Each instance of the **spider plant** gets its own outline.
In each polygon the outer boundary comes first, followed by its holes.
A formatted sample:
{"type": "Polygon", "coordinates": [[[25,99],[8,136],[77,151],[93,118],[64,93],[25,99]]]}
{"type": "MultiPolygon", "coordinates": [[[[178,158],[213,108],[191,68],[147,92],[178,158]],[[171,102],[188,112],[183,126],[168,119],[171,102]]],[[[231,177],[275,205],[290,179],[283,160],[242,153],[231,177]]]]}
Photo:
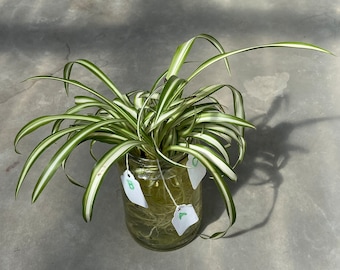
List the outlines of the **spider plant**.
{"type": "MultiPolygon", "coordinates": [[[[202,71],[219,61],[224,61],[226,73],[230,73],[228,58],[234,55],[261,48],[281,47],[307,49],[328,53],[330,52],[314,45],[298,42],[284,42],[261,45],[226,52],[219,41],[207,34],[200,34],[180,45],[177,49],[167,70],[160,75],[149,90],[123,93],[102,70],[90,61],[82,59],[70,62],[65,65],[62,77],[50,76],[36,76],[29,79],[48,79],[62,82],[67,94],[71,85],[82,89],[87,95],[74,97],[74,105],[62,114],[42,116],[27,123],[17,134],[14,141],[16,152],[19,141],[27,135],[48,124],[53,123],[50,135],[43,139],[32,151],[25,162],[16,187],[16,197],[27,174],[41,154],[57,141],[66,138],[64,142],[48,162],[33,190],[32,202],[36,201],[59,167],[64,167],[72,151],[83,142],[90,141],[91,146],[96,142],[103,142],[113,146],[97,160],[92,171],[83,196],[83,216],[86,222],[91,220],[94,201],[105,175],[112,164],[123,158],[127,154],[170,163],[176,166],[185,166],[175,162],[174,157],[180,153],[193,155],[208,169],[224,201],[229,219],[229,223],[226,230],[213,234],[211,238],[223,237],[230,226],[234,224],[236,217],[235,206],[226,179],[236,181],[235,167],[244,157],[246,146],[244,135],[244,128],[255,128],[252,124],[246,121],[242,95],[237,89],[228,84],[203,85],[189,96],[185,94],[186,88],[202,71]],[[181,78],[179,74],[194,43],[199,39],[203,39],[216,48],[217,54],[198,64],[186,78],[181,78]],[[71,72],[76,65],[85,69],[105,84],[112,93],[112,97],[105,96],[81,82],[71,78],[71,72]],[[219,91],[229,92],[234,107],[232,111],[226,111],[224,106],[212,95],[219,91]],[[233,162],[229,158],[229,147],[232,143],[238,146],[238,158],[233,162]],[[93,108],[93,114],[88,115],[88,108],[93,108]],[[69,120],[73,122],[69,125],[63,125],[69,120]]],[[[75,180],[68,176],[71,182],[80,186],[75,180]]]]}

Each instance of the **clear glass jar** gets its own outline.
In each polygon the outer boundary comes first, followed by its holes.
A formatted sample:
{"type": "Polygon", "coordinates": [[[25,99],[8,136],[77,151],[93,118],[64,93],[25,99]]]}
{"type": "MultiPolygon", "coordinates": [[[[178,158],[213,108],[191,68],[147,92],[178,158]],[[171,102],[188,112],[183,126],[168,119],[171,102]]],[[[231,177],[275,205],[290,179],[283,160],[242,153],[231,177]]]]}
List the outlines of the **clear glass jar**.
{"type": "MultiPolygon", "coordinates": [[[[160,164],[165,182],[177,205],[186,204],[191,204],[194,208],[200,221],[192,225],[179,237],[172,223],[172,221],[176,207],[165,187],[164,182],[161,177],[156,161],[147,159],[131,157],[129,154],[129,169],[140,184],[143,193],[148,204],[148,209],[130,202],[123,190],[123,198],[124,204],[126,225],[133,238],[144,247],[155,250],[171,250],[179,248],[187,244],[196,237],[202,220],[202,189],[201,184],[194,190],[191,185],[187,169],[164,162],[160,164]]],[[[121,174],[126,170],[126,163],[123,159],[118,163],[121,174]]],[[[186,164],[188,157],[184,157],[179,163],[186,164]]]]}

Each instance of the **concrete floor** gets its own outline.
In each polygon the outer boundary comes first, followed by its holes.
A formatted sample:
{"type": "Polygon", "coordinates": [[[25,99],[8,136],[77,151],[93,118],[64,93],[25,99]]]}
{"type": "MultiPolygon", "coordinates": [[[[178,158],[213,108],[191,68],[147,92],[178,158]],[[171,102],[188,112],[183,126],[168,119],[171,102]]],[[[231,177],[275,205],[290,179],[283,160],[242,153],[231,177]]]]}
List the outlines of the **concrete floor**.
{"type": "MultiPolygon", "coordinates": [[[[340,63],[338,58],[309,51],[272,49],[248,53],[231,58],[232,77],[228,78],[217,71],[209,71],[201,78],[204,82],[229,82],[243,91],[249,119],[257,125],[257,131],[247,131],[248,152],[244,163],[238,168],[239,182],[232,187],[239,218],[227,238],[213,241],[198,238],[187,246],[179,250],[163,253],[146,250],[134,242],[125,228],[118,174],[114,168],[100,190],[96,203],[92,223],[84,223],[81,214],[82,190],[68,183],[62,172],[58,172],[37,202],[31,206],[30,199],[32,188],[47,159],[47,155],[33,168],[16,201],[14,194],[17,179],[26,157],[39,140],[49,132],[46,128],[24,139],[20,145],[21,155],[14,153],[13,137],[26,122],[40,115],[63,112],[73,101],[66,97],[60,84],[53,82],[22,82],[26,77],[42,74],[60,75],[63,65],[69,60],[84,58],[91,60],[106,71],[116,84],[126,91],[151,87],[153,80],[166,68],[177,45],[202,32],[214,35],[229,49],[276,41],[303,41],[317,44],[340,55],[340,2],[332,0],[276,0],[246,0],[242,1],[224,0],[169,1],[149,0],[107,1],[103,0],[41,1],[0,0],[0,124],[0,169],[1,173],[0,204],[0,270],[83,269],[203,269],[340,269],[340,165],[340,63]]],[[[221,200],[213,187],[205,183],[203,232],[210,233],[223,228],[226,217],[221,200]]],[[[91,160],[80,151],[68,168],[70,173],[85,181],[92,165],[91,160]]],[[[191,59],[202,59],[202,54],[211,52],[201,41],[191,59]]],[[[77,79],[87,81],[105,92],[104,87],[80,71],[77,79]]]]}

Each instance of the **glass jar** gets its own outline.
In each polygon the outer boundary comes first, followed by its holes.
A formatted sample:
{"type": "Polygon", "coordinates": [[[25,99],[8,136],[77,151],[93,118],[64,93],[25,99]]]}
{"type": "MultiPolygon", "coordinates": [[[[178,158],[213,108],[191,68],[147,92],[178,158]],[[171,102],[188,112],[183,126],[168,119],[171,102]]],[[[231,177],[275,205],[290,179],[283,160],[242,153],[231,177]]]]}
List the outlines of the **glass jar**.
{"type": "MultiPolygon", "coordinates": [[[[164,162],[160,163],[164,178],[164,182],[160,174],[156,160],[145,159],[133,157],[129,155],[128,163],[130,172],[132,173],[140,185],[148,205],[148,209],[130,202],[123,190],[123,200],[124,204],[126,225],[133,238],[144,247],[155,250],[171,250],[179,248],[187,244],[196,237],[201,223],[202,215],[202,189],[201,184],[195,189],[192,188],[187,169],[164,162]],[[172,224],[172,221],[176,208],[166,188],[167,186],[171,194],[177,205],[186,204],[191,204],[194,208],[199,220],[188,228],[180,237],[172,224]]],[[[118,163],[121,174],[126,170],[126,161],[123,159],[118,163]]],[[[178,162],[185,165],[187,161],[187,155],[178,162]]]]}

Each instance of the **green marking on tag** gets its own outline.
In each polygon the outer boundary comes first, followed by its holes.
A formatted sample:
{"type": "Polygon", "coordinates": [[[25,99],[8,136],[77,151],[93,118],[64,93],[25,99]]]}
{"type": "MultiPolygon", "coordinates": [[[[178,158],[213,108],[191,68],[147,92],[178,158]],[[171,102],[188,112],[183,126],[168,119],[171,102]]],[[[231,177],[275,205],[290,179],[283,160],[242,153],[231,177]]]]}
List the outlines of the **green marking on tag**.
{"type": "Polygon", "coordinates": [[[192,161],[192,165],[195,167],[197,167],[199,161],[198,160],[196,157],[193,157],[192,161]]]}
{"type": "Polygon", "coordinates": [[[179,215],[179,219],[181,220],[183,216],[187,215],[188,214],[184,212],[180,212],[179,215]]]}
{"type": "Polygon", "coordinates": [[[131,180],[127,180],[128,182],[129,187],[131,190],[135,190],[133,189],[135,188],[133,182],[131,180]]]}

